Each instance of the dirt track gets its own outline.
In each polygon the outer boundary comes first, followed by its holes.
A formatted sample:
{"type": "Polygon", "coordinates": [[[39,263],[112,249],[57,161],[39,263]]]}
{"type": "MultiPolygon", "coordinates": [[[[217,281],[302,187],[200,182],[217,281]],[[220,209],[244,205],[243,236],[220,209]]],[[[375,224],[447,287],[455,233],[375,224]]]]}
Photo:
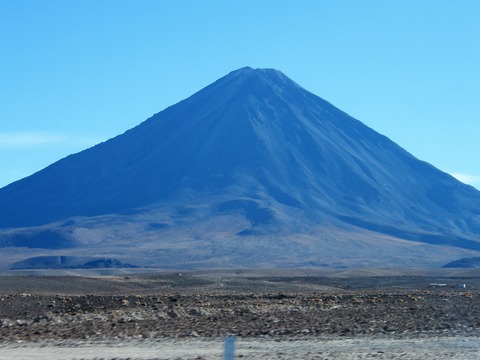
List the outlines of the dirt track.
{"type": "MultiPolygon", "coordinates": [[[[437,359],[480,359],[480,350],[477,337],[455,336],[457,337],[434,337],[404,338],[382,337],[328,338],[330,339],[308,337],[289,339],[284,338],[240,339],[236,340],[235,359],[281,359],[285,360],[304,359],[343,359],[347,360],[360,359],[414,359],[418,360],[437,359]]],[[[10,344],[0,348],[0,360],[20,360],[109,359],[160,359],[164,360],[197,359],[223,359],[223,345],[221,339],[193,339],[171,339],[87,342],[33,343],[10,344]]]]}

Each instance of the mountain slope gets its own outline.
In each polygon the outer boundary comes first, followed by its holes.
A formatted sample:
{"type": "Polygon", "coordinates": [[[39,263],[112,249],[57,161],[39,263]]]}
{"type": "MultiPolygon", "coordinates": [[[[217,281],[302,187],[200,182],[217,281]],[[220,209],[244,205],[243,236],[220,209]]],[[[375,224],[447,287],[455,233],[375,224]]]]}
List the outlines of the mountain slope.
{"type": "MultiPolygon", "coordinates": [[[[480,192],[414,157],[394,143],[298,85],[277,70],[242,68],[227,75],[185,100],[168,108],[123,134],[78,154],[72,155],[27,178],[0,189],[0,228],[7,229],[45,225],[75,217],[88,217],[112,214],[146,214],[157,208],[173,209],[170,203],[185,209],[191,203],[203,210],[203,217],[225,214],[241,214],[247,221],[245,228],[237,233],[261,236],[275,230],[280,236],[289,237],[318,225],[341,229],[352,226],[398,238],[480,251],[480,192]]],[[[188,212],[181,215],[186,219],[192,219],[188,212]]]]}

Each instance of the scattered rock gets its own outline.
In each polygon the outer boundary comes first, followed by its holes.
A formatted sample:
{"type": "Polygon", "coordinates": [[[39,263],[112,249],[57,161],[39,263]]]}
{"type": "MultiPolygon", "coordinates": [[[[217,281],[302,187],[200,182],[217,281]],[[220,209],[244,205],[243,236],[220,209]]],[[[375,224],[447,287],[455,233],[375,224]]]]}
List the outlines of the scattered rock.
{"type": "Polygon", "coordinates": [[[180,337],[222,337],[228,335],[243,337],[267,337],[337,335],[344,336],[410,334],[426,333],[467,334],[476,333],[480,327],[480,298],[476,291],[451,291],[384,292],[380,291],[335,294],[315,294],[299,292],[273,296],[267,293],[211,293],[159,294],[140,296],[113,296],[100,295],[74,296],[54,295],[4,296],[0,303],[0,341],[15,341],[19,340],[38,341],[49,339],[116,339],[180,337]]]}

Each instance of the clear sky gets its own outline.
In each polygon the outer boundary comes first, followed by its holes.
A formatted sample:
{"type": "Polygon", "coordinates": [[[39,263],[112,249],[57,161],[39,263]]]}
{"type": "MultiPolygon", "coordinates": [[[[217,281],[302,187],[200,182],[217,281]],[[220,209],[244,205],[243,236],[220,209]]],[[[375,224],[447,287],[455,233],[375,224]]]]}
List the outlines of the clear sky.
{"type": "Polygon", "coordinates": [[[123,132],[163,109],[185,98],[229,72],[243,66],[277,68],[308,90],[323,98],[399,144],[414,155],[480,189],[480,1],[476,0],[311,0],[232,0],[228,1],[170,0],[0,0],[0,187],[37,171],[67,155],[79,151],[123,132]]]}

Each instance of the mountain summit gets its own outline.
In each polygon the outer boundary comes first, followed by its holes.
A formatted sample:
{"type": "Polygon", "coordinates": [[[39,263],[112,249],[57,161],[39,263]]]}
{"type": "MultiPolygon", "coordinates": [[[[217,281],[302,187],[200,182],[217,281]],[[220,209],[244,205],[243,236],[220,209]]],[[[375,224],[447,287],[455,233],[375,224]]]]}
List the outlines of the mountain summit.
{"type": "Polygon", "coordinates": [[[0,243],[7,247],[56,248],[73,254],[77,251],[113,252],[135,264],[142,257],[147,265],[192,267],[217,266],[372,266],[436,264],[477,254],[480,249],[480,192],[413,156],[391,141],[295,83],[278,70],[242,68],[227,75],[188,98],[166,109],[125,133],[89,149],[61,160],[31,176],[0,189],[0,243]]]}

